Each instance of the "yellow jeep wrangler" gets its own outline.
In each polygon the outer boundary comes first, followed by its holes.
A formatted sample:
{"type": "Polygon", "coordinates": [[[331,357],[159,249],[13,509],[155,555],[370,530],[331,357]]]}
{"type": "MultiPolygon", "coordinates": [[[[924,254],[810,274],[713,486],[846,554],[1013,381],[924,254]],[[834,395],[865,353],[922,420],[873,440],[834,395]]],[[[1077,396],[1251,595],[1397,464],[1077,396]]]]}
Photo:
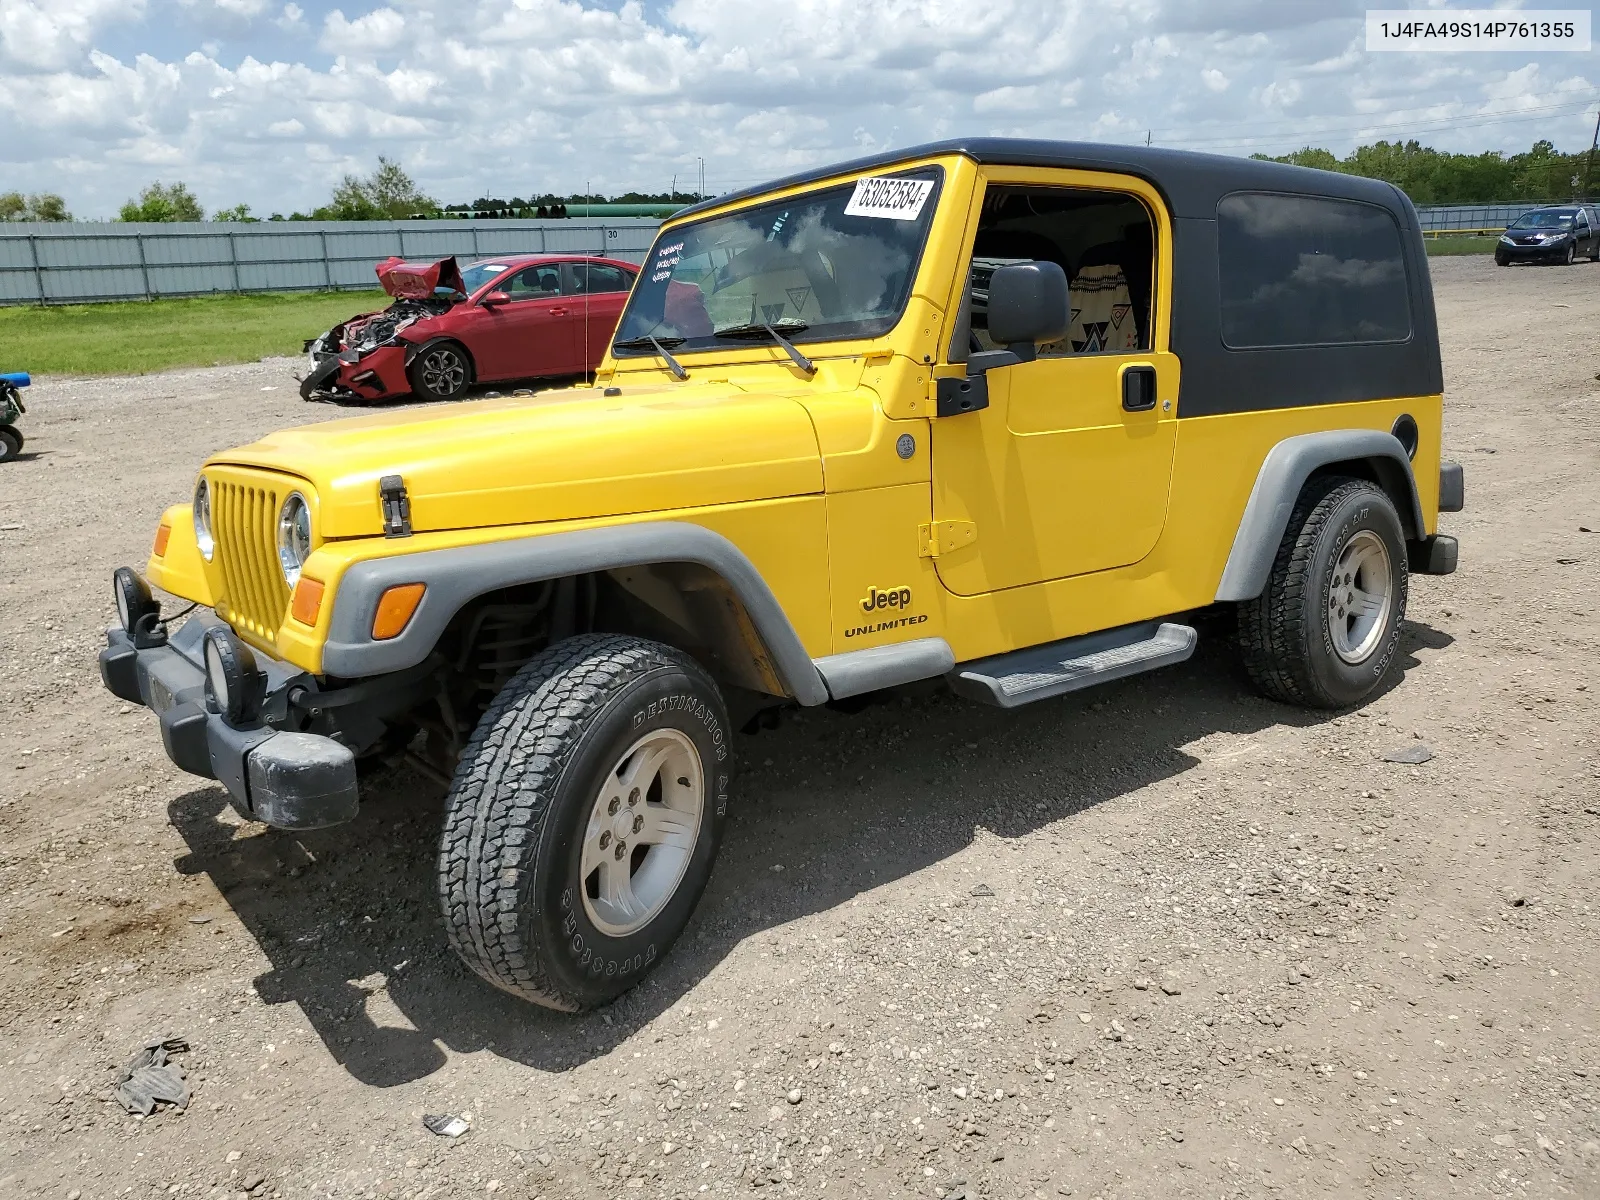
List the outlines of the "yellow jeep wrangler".
{"type": "Polygon", "coordinates": [[[119,619],[99,660],[107,688],[158,713],[166,752],[182,769],[220,781],[244,815],[289,830],[331,825],[357,814],[359,762],[403,753],[450,784],[437,870],[449,938],[474,971],[513,994],[570,1011],[604,1003],[638,981],[678,937],[708,879],[728,811],[734,730],[783,705],[819,705],[932,678],[975,701],[1011,708],[1187,659],[1197,637],[1185,614],[1230,605],[1249,677],[1279,701],[1329,709],[1358,703],[1382,684],[1395,659],[1410,573],[1449,574],[1458,546],[1436,531],[1437,513],[1462,508],[1461,468],[1439,460],[1443,384],[1428,269],[1413,208],[1390,184],[1280,165],[1150,149],[983,139],[940,143],[807,173],[696,206],[661,228],[592,387],[371,415],[285,431],[206,461],[191,501],[163,514],[146,572],[115,571],[119,619]],[[171,631],[149,584],[202,608],[171,631]]]}

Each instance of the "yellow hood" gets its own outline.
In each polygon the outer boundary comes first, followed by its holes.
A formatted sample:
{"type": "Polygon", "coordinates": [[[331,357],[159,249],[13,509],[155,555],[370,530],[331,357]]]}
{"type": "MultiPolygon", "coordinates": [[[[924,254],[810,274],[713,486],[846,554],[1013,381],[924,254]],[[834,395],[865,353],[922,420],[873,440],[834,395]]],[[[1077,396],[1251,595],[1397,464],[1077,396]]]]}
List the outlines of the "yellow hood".
{"type": "Polygon", "coordinates": [[[393,411],[280,431],[252,444],[214,456],[212,461],[284,472],[305,479],[317,492],[319,534],[325,539],[366,536],[382,532],[379,478],[397,473],[405,479],[414,529],[424,531],[629,514],[822,492],[823,480],[818,442],[806,411],[791,398],[747,393],[726,383],[691,384],[634,390],[609,398],[599,388],[577,388],[524,398],[505,398],[393,411]]]}

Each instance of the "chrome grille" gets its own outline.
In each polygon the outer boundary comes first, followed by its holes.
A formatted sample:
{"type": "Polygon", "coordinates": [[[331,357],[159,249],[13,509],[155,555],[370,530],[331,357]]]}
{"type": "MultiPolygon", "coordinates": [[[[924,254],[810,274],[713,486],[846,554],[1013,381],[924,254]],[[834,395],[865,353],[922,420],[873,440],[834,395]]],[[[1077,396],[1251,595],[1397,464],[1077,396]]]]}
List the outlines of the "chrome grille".
{"type": "Polygon", "coordinates": [[[211,493],[213,531],[221,568],[223,589],[217,604],[217,612],[249,640],[271,647],[285,616],[291,595],[276,558],[276,522],[282,499],[290,489],[228,479],[218,472],[207,472],[211,493]]]}

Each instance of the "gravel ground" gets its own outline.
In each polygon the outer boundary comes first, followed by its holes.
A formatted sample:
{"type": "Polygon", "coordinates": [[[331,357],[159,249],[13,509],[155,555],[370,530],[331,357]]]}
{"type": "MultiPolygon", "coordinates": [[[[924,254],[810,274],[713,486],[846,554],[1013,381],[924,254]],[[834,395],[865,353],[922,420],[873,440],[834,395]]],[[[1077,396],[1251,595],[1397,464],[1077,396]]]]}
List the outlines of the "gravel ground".
{"type": "Polygon", "coordinates": [[[1600,748],[1596,739],[1600,398],[1591,346],[1600,267],[1497,270],[1484,258],[1433,259],[1446,350],[1447,454],[1466,464],[1469,511],[1444,521],[1464,546],[1457,576],[1414,580],[1401,675],[1361,711],[1308,715],[1250,694],[1219,627],[1185,666],[1011,714],[970,706],[929,688],[851,716],[810,711],[738,745],[744,766],[721,862],[688,935],[646,984],[604,1012],[576,1018],[522,1005],[473,978],[444,948],[432,876],[440,791],[402,769],[380,777],[353,825],[298,837],[240,823],[214,788],[169,766],[149,714],[106,695],[94,669],[113,564],[143,562],[159,509],[185,492],[203,454],[282,425],[337,414],[298,401],[288,360],[130,379],[42,379],[29,395],[29,457],[0,469],[0,887],[10,898],[0,913],[0,1197],[221,1196],[835,1196],[1600,1196],[1595,883],[1600,847],[1600,748]],[[108,1101],[107,1074],[151,1037],[184,1035],[193,1103],[140,1120],[108,1101]],[[427,1131],[423,1114],[459,1114],[470,1130],[454,1141],[427,1131]],[[1382,759],[1422,745],[1435,757],[1417,766],[1382,759]]]}

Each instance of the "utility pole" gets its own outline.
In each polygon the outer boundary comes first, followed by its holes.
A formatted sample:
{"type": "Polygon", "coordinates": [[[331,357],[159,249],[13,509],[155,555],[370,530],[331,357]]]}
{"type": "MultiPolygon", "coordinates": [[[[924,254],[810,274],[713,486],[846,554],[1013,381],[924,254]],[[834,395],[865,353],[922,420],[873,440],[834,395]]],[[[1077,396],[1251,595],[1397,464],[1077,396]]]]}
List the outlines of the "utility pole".
{"type": "Polygon", "coordinates": [[[676,175],[674,174],[672,178],[671,193],[671,203],[675,203],[676,197],[676,175]]]}
{"type": "Polygon", "coordinates": [[[1600,145],[1600,110],[1597,110],[1596,127],[1590,150],[1587,156],[1583,179],[1583,184],[1580,199],[1586,199],[1589,195],[1590,173],[1597,145],[1600,145]]]}
{"type": "Polygon", "coordinates": [[[1153,130],[1147,130],[1147,138],[1146,143],[1147,147],[1151,146],[1153,134],[1153,130]]]}
{"type": "Polygon", "coordinates": [[[703,157],[698,157],[698,198],[702,200],[705,198],[705,184],[704,161],[703,157]]]}

